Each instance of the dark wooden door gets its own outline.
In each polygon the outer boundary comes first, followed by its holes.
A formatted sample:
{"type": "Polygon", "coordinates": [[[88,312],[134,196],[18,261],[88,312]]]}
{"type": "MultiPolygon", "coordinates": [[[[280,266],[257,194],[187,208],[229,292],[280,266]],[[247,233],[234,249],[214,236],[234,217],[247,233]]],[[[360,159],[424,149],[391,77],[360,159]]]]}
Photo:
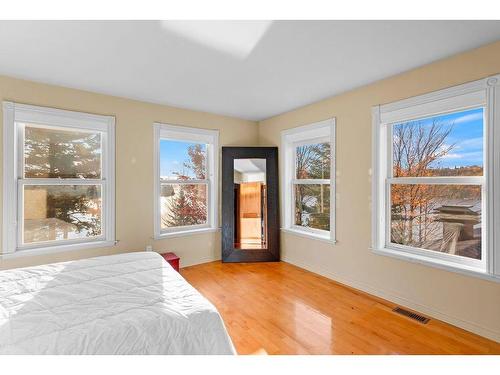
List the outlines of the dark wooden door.
{"type": "Polygon", "coordinates": [[[280,230],[279,217],[278,152],[277,147],[222,147],[222,262],[262,262],[279,261],[280,257],[279,230],[280,230]],[[262,234],[262,245],[252,249],[242,248],[235,242],[242,232],[236,222],[239,215],[238,199],[235,195],[240,189],[235,187],[235,159],[265,159],[265,185],[263,199],[261,206],[263,212],[259,214],[262,221],[262,226],[268,232],[262,234]]]}

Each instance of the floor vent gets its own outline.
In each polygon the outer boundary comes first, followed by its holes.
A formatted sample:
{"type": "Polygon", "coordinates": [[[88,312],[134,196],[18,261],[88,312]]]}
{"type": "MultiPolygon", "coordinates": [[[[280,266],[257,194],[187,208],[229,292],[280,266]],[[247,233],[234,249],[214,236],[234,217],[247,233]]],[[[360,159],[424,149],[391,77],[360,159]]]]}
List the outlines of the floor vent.
{"type": "Polygon", "coordinates": [[[427,324],[428,323],[430,319],[426,317],[399,307],[397,307],[392,310],[395,312],[402,315],[417,321],[423,324],[427,324]]]}

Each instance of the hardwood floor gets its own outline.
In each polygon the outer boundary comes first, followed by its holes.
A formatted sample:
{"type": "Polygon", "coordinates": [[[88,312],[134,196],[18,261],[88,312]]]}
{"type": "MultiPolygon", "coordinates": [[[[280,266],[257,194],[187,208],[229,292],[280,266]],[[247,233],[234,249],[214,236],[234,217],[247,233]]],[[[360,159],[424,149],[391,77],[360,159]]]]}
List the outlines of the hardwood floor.
{"type": "Polygon", "coordinates": [[[460,354],[500,354],[500,344],[486,339],[435,319],[425,325],[391,312],[394,304],[344,286],[323,277],[286,263],[229,263],[213,262],[181,269],[181,274],[217,307],[223,318],[239,354],[460,354]]]}

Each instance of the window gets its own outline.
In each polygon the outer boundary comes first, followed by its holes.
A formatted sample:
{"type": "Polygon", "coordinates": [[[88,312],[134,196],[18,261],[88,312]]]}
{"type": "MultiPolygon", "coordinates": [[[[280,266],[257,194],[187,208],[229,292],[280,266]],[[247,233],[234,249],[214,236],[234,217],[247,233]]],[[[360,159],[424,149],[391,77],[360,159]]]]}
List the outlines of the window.
{"type": "Polygon", "coordinates": [[[33,106],[4,102],[4,187],[3,254],[18,252],[29,253],[76,249],[86,247],[109,246],[114,244],[114,118],[33,106]]]}
{"type": "Polygon", "coordinates": [[[284,212],[284,230],[299,234],[334,242],[334,211],[335,193],[334,178],[335,174],[334,151],[335,119],[328,120],[282,132],[283,183],[284,189],[284,202],[283,206],[284,212]]]}
{"type": "Polygon", "coordinates": [[[217,228],[216,217],[217,196],[218,132],[213,130],[198,129],[162,124],[154,124],[155,140],[155,237],[159,238],[173,235],[215,230],[217,228]]]}
{"type": "Polygon", "coordinates": [[[373,248],[378,254],[391,255],[463,272],[494,277],[500,273],[500,266],[494,263],[498,249],[492,236],[497,218],[493,208],[493,197],[500,193],[499,181],[494,181],[494,155],[500,145],[493,132],[499,119],[494,118],[495,94],[498,78],[494,77],[386,105],[374,107],[373,112],[374,134],[373,199],[373,248]]]}

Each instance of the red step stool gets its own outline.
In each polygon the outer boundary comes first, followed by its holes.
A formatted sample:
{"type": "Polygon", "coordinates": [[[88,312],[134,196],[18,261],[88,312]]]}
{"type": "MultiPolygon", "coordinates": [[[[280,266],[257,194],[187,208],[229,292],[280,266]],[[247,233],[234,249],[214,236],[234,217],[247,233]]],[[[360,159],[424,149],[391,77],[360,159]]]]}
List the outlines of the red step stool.
{"type": "Polygon", "coordinates": [[[179,271],[180,258],[173,252],[167,252],[169,253],[164,253],[160,254],[178,273],[179,271]]]}

